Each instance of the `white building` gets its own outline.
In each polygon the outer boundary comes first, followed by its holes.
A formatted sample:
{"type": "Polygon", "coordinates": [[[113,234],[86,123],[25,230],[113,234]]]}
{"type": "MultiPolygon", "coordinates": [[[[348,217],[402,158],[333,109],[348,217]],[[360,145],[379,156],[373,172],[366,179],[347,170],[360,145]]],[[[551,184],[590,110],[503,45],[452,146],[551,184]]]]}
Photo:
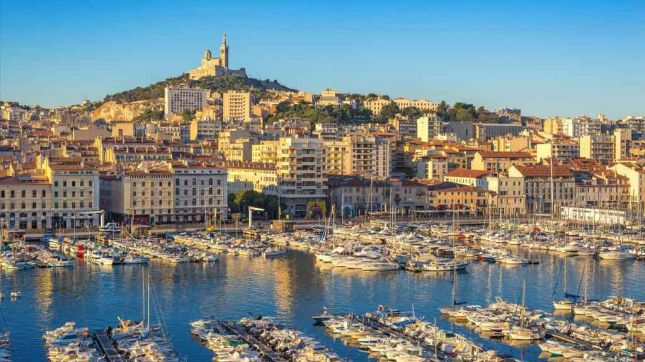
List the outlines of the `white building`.
{"type": "Polygon", "coordinates": [[[164,111],[167,118],[170,118],[176,114],[180,114],[185,111],[196,111],[203,110],[207,104],[208,90],[204,89],[188,88],[180,88],[166,87],[164,94],[164,111]]]}

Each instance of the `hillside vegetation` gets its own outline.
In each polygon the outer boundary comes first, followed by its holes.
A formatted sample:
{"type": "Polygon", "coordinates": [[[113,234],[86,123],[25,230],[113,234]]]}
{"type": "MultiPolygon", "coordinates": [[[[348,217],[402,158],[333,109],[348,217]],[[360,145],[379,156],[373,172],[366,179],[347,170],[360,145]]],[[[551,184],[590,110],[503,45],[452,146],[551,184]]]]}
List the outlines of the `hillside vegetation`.
{"type": "Polygon", "coordinates": [[[186,86],[196,88],[208,89],[212,91],[223,92],[230,90],[249,90],[253,89],[254,94],[261,99],[266,97],[266,90],[293,91],[297,90],[286,87],[275,80],[271,81],[267,79],[265,80],[235,76],[205,77],[198,80],[191,80],[187,73],[177,77],[173,77],[144,87],[140,87],[105,96],[104,102],[114,101],[118,103],[124,103],[137,101],[157,99],[164,97],[164,88],[167,86],[186,86]]]}

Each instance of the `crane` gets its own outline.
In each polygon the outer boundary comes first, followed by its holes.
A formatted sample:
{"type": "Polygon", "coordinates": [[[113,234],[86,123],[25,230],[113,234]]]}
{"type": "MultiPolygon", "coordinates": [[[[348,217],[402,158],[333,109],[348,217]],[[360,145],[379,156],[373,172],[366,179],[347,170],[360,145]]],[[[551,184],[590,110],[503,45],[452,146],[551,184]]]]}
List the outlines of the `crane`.
{"type": "Polygon", "coordinates": [[[259,211],[263,212],[266,210],[264,209],[252,206],[249,206],[248,209],[248,216],[249,222],[248,227],[250,228],[252,227],[252,223],[253,211],[259,211]]]}

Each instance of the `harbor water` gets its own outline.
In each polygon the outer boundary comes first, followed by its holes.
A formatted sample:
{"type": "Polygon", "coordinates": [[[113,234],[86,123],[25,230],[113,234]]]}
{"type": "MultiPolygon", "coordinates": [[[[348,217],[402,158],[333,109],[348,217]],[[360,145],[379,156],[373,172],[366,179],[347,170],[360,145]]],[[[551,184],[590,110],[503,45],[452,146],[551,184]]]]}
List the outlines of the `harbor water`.
{"type": "MultiPolygon", "coordinates": [[[[179,356],[189,361],[210,361],[213,354],[190,335],[190,322],[201,318],[238,319],[250,314],[272,316],[311,335],[331,348],[341,356],[354,361],[367,361],[367,355],[328,336],[323,328],[315,326],[311,317],[325,306],[338,313],[374,311],[380,304],[411,312],[431,322],[437,321],[442,328],[462,333],[483,345],[528,361],[538,361],[539,347],[512,347],[495,340],[482,338],[467,329],[440,318],[438,307],[451,305],[452,273],[372,272],[339,269],[317,262],[313,255],[290,250],[286,257],[275,259],[224,256],[218,262],[172,264],[153,261],[147,266],[131,265],[97,266],[79,261],[76,267],[22,270],[2,273],[2,292],[6,297],[14,287],[22,292],[22,297],[15,301],[5,298],[0,304],[4,326],[12,332],[12,354],[15,361],[41,361],[46,360],[42,337],[44,331],[56,328],[69,321],[95,329],[117,325],[117,317],[140,320],[143,312],[142,289],[142,271],[150,273],[152,306],[150,312],[153,322],[160,319],[179,356]]],[[[584,289],[583,274],[588,276],[588,298],[603,299],[613,294],[645,300],[645,261],[606,262],[586,257],[566,258],[552,254],[533,253],[532,258],[540,261],[538,265],[507,266],[476,261],[469,265],[466,272],[458,274],[456,286],[457,301],[485,306],[499,296],[512,302],[522,302],[522,282],[526,281],[526,307],[552,312],[552,300],[563,297],[562,273],[564,262],[568,263],[568,290],[582,294],[584,289]]]]}

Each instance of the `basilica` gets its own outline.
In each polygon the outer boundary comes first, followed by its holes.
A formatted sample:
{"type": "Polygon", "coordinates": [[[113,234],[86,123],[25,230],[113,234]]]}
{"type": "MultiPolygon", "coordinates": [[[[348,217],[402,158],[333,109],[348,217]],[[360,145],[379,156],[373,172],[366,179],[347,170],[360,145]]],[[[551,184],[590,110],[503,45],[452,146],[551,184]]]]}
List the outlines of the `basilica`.
{"type": "Polygon", "coordinates": [[[210,76],[218,76],[231,75],[247,77],[245,68],[241,68],[238,70],[229,69],[229,48],[227,44],[226,33],[223,36],[222,42],[219,48],[219,57],[213,57],[211,52],[208,48],[205,52],[198,67],[189,71],[189,75],[191,79],[198,79],[210,76]]]}

